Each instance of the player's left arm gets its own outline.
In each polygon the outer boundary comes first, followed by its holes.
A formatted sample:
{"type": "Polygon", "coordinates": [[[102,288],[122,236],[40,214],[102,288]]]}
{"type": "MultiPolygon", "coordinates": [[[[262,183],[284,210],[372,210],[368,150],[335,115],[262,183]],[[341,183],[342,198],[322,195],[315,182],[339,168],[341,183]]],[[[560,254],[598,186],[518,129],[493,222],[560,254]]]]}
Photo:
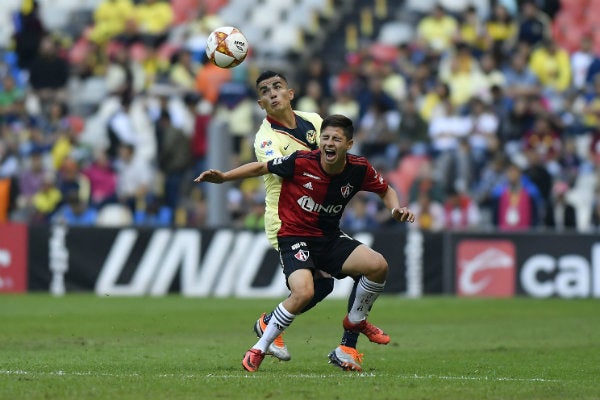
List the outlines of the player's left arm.
{"type": "Polygon", "coordinates": [[[401,207],[399,202],[399,198],[397,193],[389,184],[385,192],[379,194],[383,202],[388,209],[391,210],[391,214],[393,218],[400,222],[411,222],[411,223],[415,221],[415,214],[406,207],[401,207]]]}
{"type": "Polygon", "coordinates": [[[269,171],[267,166],[267,162],[252,162],[240,166],[231,170],[224,172],[214,169],[210,169],[201,173],[194,181],[198,183],[201,182],[218,183],[218,184],[229,181],[261,176],[267,174],[269,171]]]}

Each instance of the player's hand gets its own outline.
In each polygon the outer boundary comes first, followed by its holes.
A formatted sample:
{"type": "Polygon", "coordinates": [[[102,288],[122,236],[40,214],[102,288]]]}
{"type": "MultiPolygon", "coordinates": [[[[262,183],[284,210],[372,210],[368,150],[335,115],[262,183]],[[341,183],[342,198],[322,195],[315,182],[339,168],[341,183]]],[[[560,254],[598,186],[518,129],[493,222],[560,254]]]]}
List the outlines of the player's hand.
{"type": "Polygon", "coordinates": [[[399,208],[393,208],[392,211],[392,217],[398,221],[401,222],[408,222],[413,223],[415,220],[415,214],[407,208],[406,207],[403,207],[399,208]]]}
{"type": "Polygon", "coordinates": [[[214,169],[210,169],[201,173],[201,174],[193,180],[197,183],[201,182],[218,183],[223,183],[224,181],[224,176],[223,172],[214,169]]]}

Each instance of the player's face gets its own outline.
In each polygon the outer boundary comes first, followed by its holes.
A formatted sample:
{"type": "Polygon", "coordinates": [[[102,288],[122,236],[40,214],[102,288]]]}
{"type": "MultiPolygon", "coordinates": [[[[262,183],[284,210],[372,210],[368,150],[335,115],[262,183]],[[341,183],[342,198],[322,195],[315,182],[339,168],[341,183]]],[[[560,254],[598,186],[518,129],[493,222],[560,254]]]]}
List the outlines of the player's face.
{"type": "Polygon", "coordinates": [[[348,140],[344,134],[342,128],[338,127],[328,126],[321,132],[320,139],[321,160],[323,165],[335,167],[336,166],[343,166],[345,162],[346,154],[353,144],[353,140],[348,140]]]}
{"type": "Polygon", "coordinates": [[[288,88],[287,84],[280,76],[274,76],[260,82],[257,89],[259,98],[258,103],[262,109],[264,109],[268,115],[276,114],[279,112],[291,109],[290,101],[294,98],[294,93],[293,89],[288,88]]]}

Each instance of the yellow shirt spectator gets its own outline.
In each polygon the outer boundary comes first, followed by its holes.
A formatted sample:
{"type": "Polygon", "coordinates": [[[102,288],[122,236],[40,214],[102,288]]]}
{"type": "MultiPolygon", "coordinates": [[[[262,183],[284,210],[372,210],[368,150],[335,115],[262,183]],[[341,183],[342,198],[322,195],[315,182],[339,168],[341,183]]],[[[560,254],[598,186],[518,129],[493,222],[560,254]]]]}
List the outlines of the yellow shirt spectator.
{"type": "Polygon", "coordinates": [[[170,27],[174,20],[174,14],[170,3],[157,0],[147,0],[135,7],[135,18],[140,32],[148,34],[158,35],[163,33],[170,27]]]}
{"type": "Polygon", "coordinates": [[[552,41],[548,41],[542,46],[532,52],[529,66],[544,87],[554,89],[561,92],[569,88],[571,80],[571,69],[569,55],[564,49],[560,48],[552,41]]]}
{"type": "Polygon", "coordinates": [[[447,15],[441,7],[438,6],[434,8],[431,14],[423,18],[417,25],[417,33],[420,41],[425,42],[426,45],[436,51],[443,52],[450,48],[453,39],[457,36],[458,24],[454,17],[447,15]]]}
{"type": "Polygon", "coordinates": [[[100,43],[104,43],[125,30],[125,24],[133,15],[134,6],[131,0],[105,0],[94,10],[94,26],[90,33],[90,40],[100,43]]]}

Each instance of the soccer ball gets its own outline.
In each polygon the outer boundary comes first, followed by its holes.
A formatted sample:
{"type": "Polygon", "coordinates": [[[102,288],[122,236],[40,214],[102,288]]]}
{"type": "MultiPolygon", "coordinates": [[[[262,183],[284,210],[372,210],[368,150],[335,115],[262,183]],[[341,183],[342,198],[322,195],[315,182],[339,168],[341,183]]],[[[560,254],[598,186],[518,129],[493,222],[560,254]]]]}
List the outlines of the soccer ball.
{"type": "Polygon", "coordinates": [[[248,42],[245,36],[236,27],[221,27],[212,31],[207,40],[206,50],[206,54],[210,61],[220,68],[232,68],[243,62],[247,55],[248,51],[248,42]]]}

